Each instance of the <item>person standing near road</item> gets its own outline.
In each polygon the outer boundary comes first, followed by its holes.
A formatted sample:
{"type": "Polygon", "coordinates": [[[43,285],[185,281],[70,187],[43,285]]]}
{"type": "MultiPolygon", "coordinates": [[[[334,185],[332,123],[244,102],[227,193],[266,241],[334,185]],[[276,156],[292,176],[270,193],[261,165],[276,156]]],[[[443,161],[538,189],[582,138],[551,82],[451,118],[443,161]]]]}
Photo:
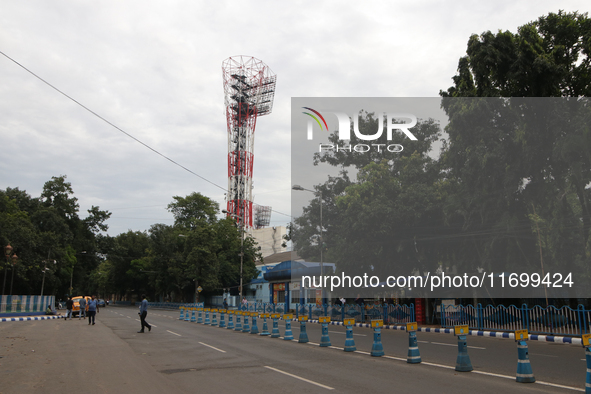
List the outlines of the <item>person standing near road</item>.
{"type": "Polygon", "coordinates": [[[90,300],[88,302],[88,315],[89,325],[90,325],[92,321],[92,325],[96,324],[95,323],[95,316],[98,311],[98,302],[94,295],[92,295],[90,300]]]}
{"type": "Polygon", "coordinates": [[[87,302],[85,297],[82,297],[79,301],[79,320],[83,317],[85,320],[86,316],[86,312],[87,302]]]}
{"type": "Polygon", "coordinates": [[[73,305],[73,301],[71,297],[68,297],[68,299],[66,302],[66,311],[67,309],[66,316],[66,321],[68,318],[69,317],[71,321],[73,317],[72,315],[73,305]]]}
{"type": "Polygon", "coordinates": [[[137,332],[140,333],[144,333],[144,327],[147,327],[150,332],[152,327],[152,326],[146,322],[147,311],[148,307],[148,302],[146,298],[145,294],[142,294],[142,300],[140,304],[140,309],[138,313],[140,316],[141,326],[141,330],[137,332]]]}

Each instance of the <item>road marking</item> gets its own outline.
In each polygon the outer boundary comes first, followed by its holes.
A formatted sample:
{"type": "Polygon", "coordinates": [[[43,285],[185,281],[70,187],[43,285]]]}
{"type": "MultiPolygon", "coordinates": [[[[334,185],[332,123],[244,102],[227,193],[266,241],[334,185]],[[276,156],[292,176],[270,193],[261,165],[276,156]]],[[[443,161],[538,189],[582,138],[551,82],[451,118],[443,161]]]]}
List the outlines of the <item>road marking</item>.
{"type": "MultiPolygon", "coordinates": [[[[436,342],[431,342],[429,343],[438,345],[453,346],[457,346],[457,344],[442,343],[436,342]]],[[[487,349],[483,347],[471,346],[466,346],[469,348],[476,349],[480,349],[485,350],[487,349]]]]}
{"type": "Polygon", "coordinates": [[[407,361],[407,359],[400,358],[391,356],[388,356],[384,355],[383,357],[396,360],[401,361],[407,361]]]}
{"type": "MultiPolygon", "coordinates": [[[[157,327],[155,328],[159,327],[153,324],[151,324],[151,327],[157,327]]],[[[138,319],[137,319],[134,320],[140,322],[142,321],[138,319]]]]}
{"type": "Polygon", "coordinates": [[[222,350],[207,344],[201,342],[197,342],[203,345],[218,351],[224,353],[226,353],[226,351],[222,350]]]}
{"type": "Polygon", "coordinates": [[[552,355],[541,354],[535,353],[530,353],[528,354],[539,356],[551,357],[558,358],[558,356],[552,355]]]}
{"type": "Polygon", "coordinates": [[[181,335],[176,333],[169,330],[166,331],[172,334],[176,335],[180,337],[181,335]]]}
{"type": "MultiPolygon", "coordinates": [[[[333,331],[329,331],[330,333],[334,333],[346,335],[346,333],[333,331]]],[[[362,334],[357,334],[353,333],[354,336],[361,336],[365,337],[368,335],[362,334]]]]}
{"type": "Polygon", "coordinates": [[[317,386],[324,388],[328,390],[332,390],[335,388],[328,386],[327,386],[317,382],[289,373],[269,366],[265,366],[265,368],[275,371],[294,378],[298,379],[317,386]]]}

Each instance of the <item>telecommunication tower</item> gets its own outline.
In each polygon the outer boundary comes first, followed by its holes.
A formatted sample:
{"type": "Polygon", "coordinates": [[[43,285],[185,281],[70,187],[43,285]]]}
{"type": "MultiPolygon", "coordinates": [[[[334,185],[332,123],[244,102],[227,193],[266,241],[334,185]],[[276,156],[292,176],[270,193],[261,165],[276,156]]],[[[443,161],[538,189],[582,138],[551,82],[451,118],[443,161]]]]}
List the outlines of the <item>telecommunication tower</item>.
{"type": "Polygon", "coordinates": [[[253,57],[243,56],[235,56],[224,60],[222,64],[228,138],[228,181],[227,210],[230,215],[236,218],[239,223],[245,230],[252,229],[253,223],[252,180],[254,156],[254,134],[257,118],[271,113],[273,104],[276,82],[276,76],[268,66],[260,60],[253,57]]]}

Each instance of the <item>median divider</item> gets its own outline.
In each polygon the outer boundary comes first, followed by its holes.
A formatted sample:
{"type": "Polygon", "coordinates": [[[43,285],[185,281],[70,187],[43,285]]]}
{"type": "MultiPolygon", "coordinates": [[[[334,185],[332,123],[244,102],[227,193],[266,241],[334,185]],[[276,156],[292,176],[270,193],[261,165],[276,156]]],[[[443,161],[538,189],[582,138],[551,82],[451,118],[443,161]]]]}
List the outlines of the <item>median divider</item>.
{"type": "Polygon", "coordinates": [[[420,354],[416,335],[416,331],[418,326],[416,322],[408,323],[407,322],[406,329],[409,334],[409,346],[407,358],[407,363],[421,363],[422,360],[420,354]]]}
{"type": "Polygon", "coordinates": [[[279,330],[278,327],[278,319],[280,318],[280,314],[278,313],[274,313],[270,314],[270,316],[273,321],[273,325],[271,335],[270,337],[273,338],[279,338],[280,336],[279,330]]]}
{"type": "Polygon", "coordinates": [[[234,329],[234,325],[233,318],[235,314],[236,311],[232,310],[227,310],[228,316],[228,322],[227,329],[232,330],[234,329]]]}
{"type": "Polygon", "coordinates": [[[522,383],[534,383],[535,379],[530,362],[529,358],[527,340],[529,339],[528,330],[515,330],[515,341],[517,342],[518,354],[518,361],[516,377],[516,381],[522,383]]]}
{"type": "Polygon", "coordinates": [[[251,327],[250,334],[258,334],[259,332],[259,330],[257,326],[257,320],[258,312],[250,312],[251,318],[251,327]]]}
{"type": "Polygon", "coordinates": [[[381,340],[381,329],[383,326],[383,320],[379,319],[371,320],[371,326],[374,330],[374,340],[371,351],[371,356],[376,357],[380,357],[384,355],[383,346],[381,340]]]}
{"type": "Polygon", "coordinates": [[[218,309],[216,308],[212,308],[211,311],[212,317],[211,326],[216,326],[218,325],[217,316],[218,309]]]}
{"type": "Polygon", "coordinates": [[[180,308],[179,306],[180,311],[180,315],[179,320],[184,320],[184,310],[185,308],[181,306],[180,308]]]}
{"type": "Polygon", "coordinates": [[[331,317],[327,316],[323,316],[319,317],[319,319],[320,324],[321,322],[322,332],[320,344],[320,347],[327,347],[331,346],[331,343],[328,332],[328,325],[331,321],[331,317]]]}
{"type": "Polygon", "coordinates": [[[206,325],[210,325],[211,324],[210,317],[210,308],[204,308],[205,318],[204,324],[206,325]]]}
{"type": "Polygon", "coordinates": [[[226,325],[225,321],[224,316],[226,313],[227,312],[226,309],[221,309],[219,310],[220,314],[220,318],[219,327],[221,328],[225,328],[226,326],[226,325]]]}
{"type": "Polygon", "coordinates": [[[298,319],[300,323],[300,332],[298,340],[298,343],[305,343],[309,342],[309,340],[306,329],[306,324],[308,320],[308,316],[306,315],[302,315],[298,317],[298,319]]]}
{"type": "Polygon", "coordinates": [[[246,333],[250,332],[250,328],[249,321],[250,312],[244,311],[243,310],[242,314],[244,321],[242,332],[245,333],[246,333]]]}
{"type": "Polygon", "coordinates": [[[352,352],[356,351],[356,347],[353,336],[353,332],[352,328],[355,323],[355,319],[351,318],[347,318],[343,320],[343,324],[346,328],[346,337],[344,351],[348,352],[352,352]]]}
{"type": "Polygon", "coordinates": [[[458,337],[458,353],[455,370],[461,372],[469,372],[473,370],[473,369],[467,350],[467,341],[466,336],[469,331],[469,325],[458,325],[454,327],[454,335],[458,337]]]}
{"type": "Polygon", "coordinates": [[[293,314],[283,314],[283,319],[285,323],[286,327],[285,329],[284,340],[292,340],[294,339],[292,331],[291,324],[293,318],[293,314]]]}
{"type": "Polygon", "coordinates": [[[583,334],[581,339],[583,347],[585,347],[586,369],[586,375],[585,394],[591,394],[591,334],[583,334]]]}
{"type": "Polygon", "coordinates": [[[263,319],[263,324],[261,333],[259,334],[262,336],[269,336],[270,334],[268,330],[268,327],[267,320],[269,317],[269,313],[263,313],[259,316],[263,319]]]}

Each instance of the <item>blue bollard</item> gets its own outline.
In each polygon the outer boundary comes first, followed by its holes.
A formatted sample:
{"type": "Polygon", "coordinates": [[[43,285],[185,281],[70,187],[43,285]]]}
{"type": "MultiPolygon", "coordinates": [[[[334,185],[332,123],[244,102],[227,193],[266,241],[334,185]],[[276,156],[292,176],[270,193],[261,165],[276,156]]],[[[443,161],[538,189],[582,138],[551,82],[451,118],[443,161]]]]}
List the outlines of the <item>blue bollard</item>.
{"type": "Polygon", "coordinates": [[[273,338],[279,338],[280,336],[280,334],[278,328],[278,320],[280,316],[279,313],[274,313],[270,315],[273,321],[273,325],[271,335],[270,337],[273,338]]]}
{"type": "Polygon", "coordinates": [[[230,310],[228,312],[228,322],[227,329],[232,330],[234,329],[233,317],[235,312],[236,311],[230,310]]]}
{"type": "Polygon", "coordinates": [[[191,308],[191,317],[190,321],[192,322],[196,322],[195,309],[196,308],[191,308]]]}
{"type": "Polygon", "coordinates": [[[258,329],[256,320],[258,313],[256,312],[251,312],[251,320],[252,322],[251,327],[250,334],[257,334],[259,333],[259,329],[258,329]]]}
{"type": "Polygon", "coordinates": [[[407,363],[421,363],[422,360],[419,352],[418,343],[416,335],[416,331],[418,327],[416,321],[411,323],[407,323],[406,329],[409,334],[409,346],[407,358],[407,363]]]}
{"type": "Polygon", "coordinates": [[[383,325],[383,320],[371,320],[371,325],[374,330],[374,341],[372,345],[371,356],[376,357],[380,357],[384,355],[383,346],[381,340],[381,328],[383,325]]]}
{"type": "Polygon", "coordinates": [[[203,308],[199,308],[197,309],[198,313],[198,316],[197,323],[201,323],[202,325],[203,321],[203,308]]]}
{"type": "Polygon", "coordinates": [[[234,331],[242,331],[242,327],[241,320],[242,311],[237,310],[235,313],[236,318],[235,327],[234,331]]]}
{"type": "Polygon", "coordinates": [[[220,311],[220,319],[219,326],[220,328],[224,328],[226,327],[224,317],[225,312],[226,314],[226,310],[222,309],[220,311]]]}
{"type": "Polygon", "coordinates": [[[305,343],[309,342],[309,341],[306,329],[306,323],[308,319],[308,315],[301,315],[297,318],[300,322],[300,332],[298,340],[298,343],[305,343]]]}
{"type": "Polygon", "coordinates": [[[184,307],[180,307],[179,310],[180,308],[180,315],[179,320],[184,320],[184,307]]]}
{"type": "Polygon", "coordinates": [[[585,350],[586,358],[586,367],[587,365],[586,374],[586,384],[585,393],[587,394],[591,394],[591,349],[588,347],[586,347],[586,352],[585,350]]]}
{"type": "Polygon", "coordinates": [[[266,336],[270,335],[269,331],[268,330],[267,317],[268,319],[269,315],[268,313],[264,313],[260,316],[263,318],[263,323],[262,330],[260,334],[262,336],[266,336]]]}
{"type": "Polygon", "coordinates": [[[212,317],[211,326],[217,326],[218,324],[216,315],[218,310],[216,309],[211,309],[212,317]]]}
{"type": "Polygon", "coordinates": [[[529,360],[528,351],[528,346],[526,340],[517,340],[518,354],[518,363],[517,368],[516,381],[522,383],[535,383],[535,377],[529,360]]]}
{"type": "Polygon", "coordinates": [[[206,325],[210,325],[211,321],[210,320],[210,308],[204,308],[205,315],[205,319],[204,324],[206,325]]]}
{"type": "Polygon", "coordinates": [[[284,340],[294,340],[294,339],[291,327],[291,323],[293,316],[292,314],[285,314],[283,315],[283,319],[285,322],[286,328],[284,338],[284,340]]]}
{"type": "Polygon", "coordinates": [[[347,318],[343,320],[343,324],[346,328],[346,339],[345,344],[344,351],[348,352],[352,352],[356,351],[356,347],[353,336],[353,330],[352,328],[355,323],[355,319],[351,318],[347,318]]]}
{"type": "Polygon", "coordinates": [[[320,324],[321,322],[322,332],[321,339],[319,347],[327,347],[331,346],[330,337],[329,339],[328,330],[328,325],[332,319],[328,316],[323,316],[319,317],[319,319],[320,324]]]}
{"type": "Polygon", "coordinates": [[[463,325],[461,326],[454,326],[454,333],[458,338],[458,353],[455,370],[461,372],[468,372],[473,370],[473,369],[467,350],[467,341],[466,336],[469,332],[469,325],[463,325]]]}
{"type": "Polygon", "coordinates": [[[186,307],[185,310],[185,316],[184,321],[190,321],[190,317],[189,310],[191,308],[186,307]]]}
{"type": "Polygon", "coordinates": [[[248,318],[250,314],[250,312],[243,312],[244,320],[244,322],[242,332],[246,333],[250,332],[249,318],[248,320],[248,318]]]}

